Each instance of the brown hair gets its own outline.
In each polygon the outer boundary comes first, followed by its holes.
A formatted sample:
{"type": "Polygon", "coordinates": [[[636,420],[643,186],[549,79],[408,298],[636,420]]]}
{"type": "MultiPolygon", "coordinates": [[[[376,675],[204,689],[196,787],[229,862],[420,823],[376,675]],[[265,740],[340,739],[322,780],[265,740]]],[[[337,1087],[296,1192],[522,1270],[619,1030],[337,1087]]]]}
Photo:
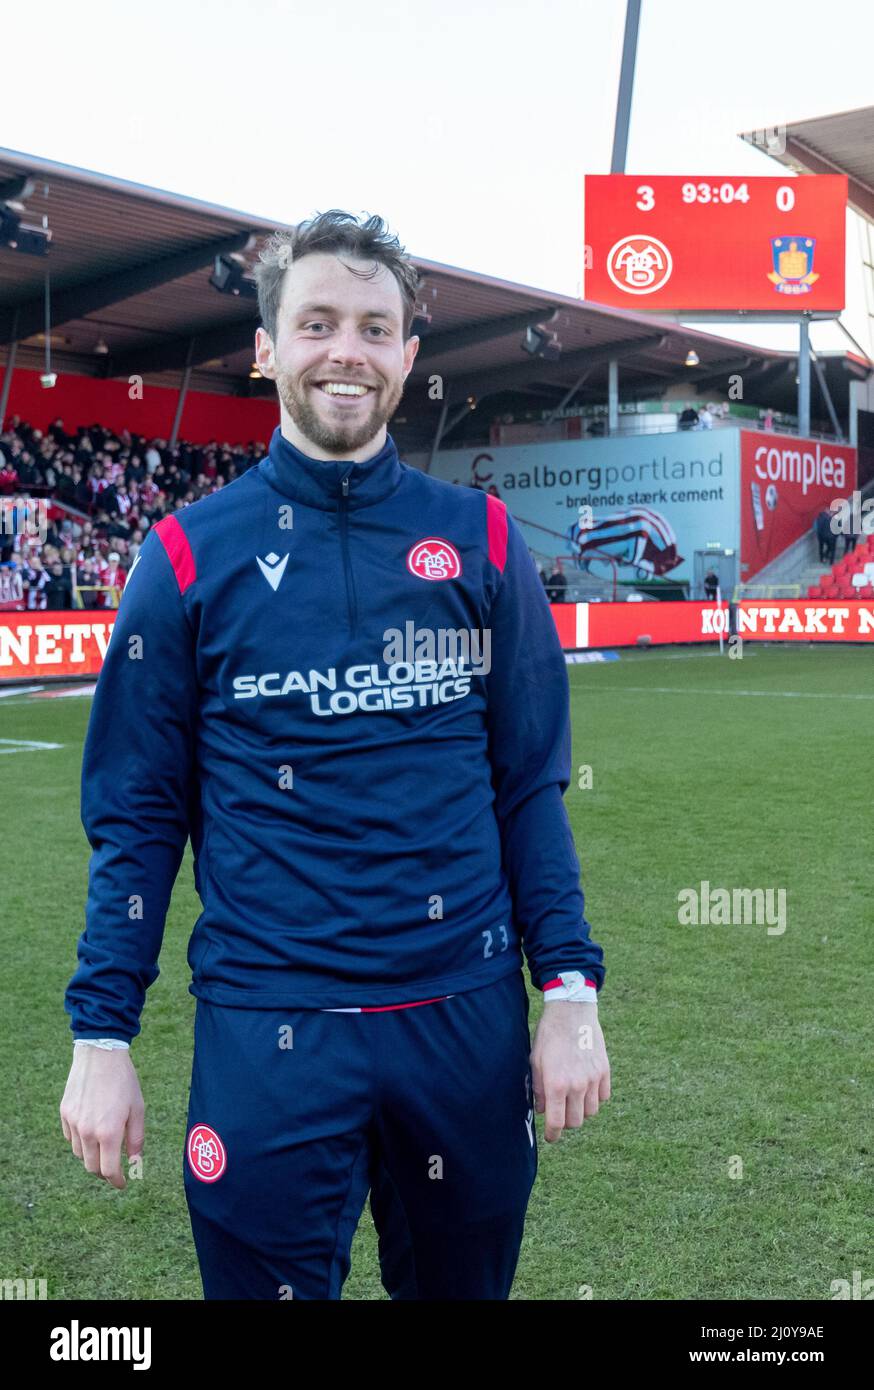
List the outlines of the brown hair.
{"type": "Polygon", "coordinates": [[[254,273],[257,284],[260,316],[265,329],[275,342],[283,279],[288,266],[310,253],[345,254],[377,262],[371,272],[352,270],[354,274],[370,279],[377,273],[379,264],[385,266],[393,273],[401,291],[403,302],[403,340],[409,339],[420,281],[419,272],[395,236],[389,234],[386,224],[376,214],[359,224],[353,215],[337,208],[319,214],[288,231],[278,231],[272,234],[261,251],[254,273]]]}

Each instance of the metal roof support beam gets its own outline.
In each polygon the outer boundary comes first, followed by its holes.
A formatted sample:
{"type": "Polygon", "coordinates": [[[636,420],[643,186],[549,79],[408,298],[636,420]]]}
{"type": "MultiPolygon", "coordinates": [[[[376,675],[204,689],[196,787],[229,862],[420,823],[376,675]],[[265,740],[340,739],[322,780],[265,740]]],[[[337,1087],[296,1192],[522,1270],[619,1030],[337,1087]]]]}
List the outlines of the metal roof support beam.
{"type": "Polygon", "coordinates": [[[666,340],[666,335],[660,334],[641,338],[625,340],[568,354],[553,362],[531,359],[481,373],[473,373],[463,379],[464,392],[480,398],[507,390],[524,389],[528,381],[547,382],[561,388],[564,383],[556,377],[563,377],[570,371],[580,372],[608,361],[613,357],[617,360],[660,348],[666,340]]]}
{"type": "Polygon", "coordinates": [[[827,408],[836,438],[839,442],[843,442],[844,437],[827,383],[822,364],[815,353],[811,351],[811,355],[818,382],[827,408]]]}
{"type": "Polygon", "coordinates": [[[18,314],[17,309],[13,315],[13,333],[5,365],[2,389],[0,392],[0,431],[3,431],[16,358],[18,342],[17,337],[17,326],[18,314]]]}
{"type": "Polygon", "coordinates": [[[455,413],[447,425],[444,430],[444,436],[448,435],[460,422],[470,414],[472,408],[469,402],[466,401],[455,413]]]}
{"type": "Polygon", "coordinates": [[[222,325],[190,337],[178,337],[163,343],[129,349],[119,356],[107,359],[104,371],[107,377],[126,377],[134,373],[144,375],[184,368],[186,363],[196,366],[213,359],[232,355],[246,347],[251,347],[254,357],[254,339],[258,318],[222,325]]]}
{"type": "MultiPolygon", "coordinates": [[[[59,292],[53,297],[52,314],[53,326],[84,318],[89,314],[181,278],[212,263],[216,255],[242,250],[250,240],[249,232],[241,232],[95,279],[59,292]]],[[[20,314],[18,336],[22,341],[43,329],[44,303],[41,295],[18,305],[20,314]]],[[[0,310],[0,343],[10,342],[12,327],[12,309],[0,310]]]]}
{"type": "Polygon", "coordinates": [[[541,423],[544,426],[551,424],[568,405],[581,387],[589,375],[588,369],[580,375],[575,383],[571,386],[551,412],[544,419],[541,423]]]}
{"type": "Polygon", "coordinates": [[[608,433],[612,435],[618,432],[619,414],[618,369],[619,363],[614,357],[608,361],[608,433]]]}
{"type": "Polygon", "coordinates": [[[493,341],[536,325],[552,323],[558,315],[559,310],[554,306],[547,305],[539,309],[530,310],[481,323],[437,333],[422,339],[417,356],[417,362],[423,358],[432,357],[493,341]]]}
{"type": "MultiPolygon", "coordinates": [[[[189,386],[192,366],[190,355],[185,365],[170,437],[167,445],[172,449],[176,447],[183,412],[189,386]]],[[[190,339],[190,345],[193,352],[194,339],[190,339]]]]}
{"type": "Polygon", "coordinates": [[[428,460],[424,471],[429,474],[439,448],[444,432],[446,418],[449,402],[449,392],[447,391],[444,395],[441,411],[436,430],[434,435],[428,460]]]}
{"type": "Polygon", "coordinates": [[[797,407],[799,434],[804,437],[809,436],[810,430],[810,367],[809,324],[807,318],[802,318],[799,323],[798,386],[798,407],[797,407]]]}

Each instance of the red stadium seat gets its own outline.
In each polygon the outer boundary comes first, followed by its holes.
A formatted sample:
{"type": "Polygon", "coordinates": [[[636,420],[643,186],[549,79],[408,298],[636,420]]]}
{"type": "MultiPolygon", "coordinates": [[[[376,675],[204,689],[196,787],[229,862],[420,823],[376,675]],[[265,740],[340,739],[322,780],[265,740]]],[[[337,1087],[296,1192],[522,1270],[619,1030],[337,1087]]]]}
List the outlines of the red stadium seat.
{"type": "Polygon", "coordinates": [[[809,586],[808,591],[808,598],[819,598],[823,597],[823,592],[820,586],[816,585],[814,586],[809,586]]]}

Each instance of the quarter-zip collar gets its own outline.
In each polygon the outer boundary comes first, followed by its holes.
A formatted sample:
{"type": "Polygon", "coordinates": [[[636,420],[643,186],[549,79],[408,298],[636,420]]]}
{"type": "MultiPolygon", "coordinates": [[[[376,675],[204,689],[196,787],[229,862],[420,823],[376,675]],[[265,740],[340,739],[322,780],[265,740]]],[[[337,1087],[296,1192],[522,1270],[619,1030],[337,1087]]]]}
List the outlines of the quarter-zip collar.
{"type": "Polygon", "coordinates": [[[383,448],[371,458],[361,462],[314,459],[302,452],[282,435],[281,428],[277,426],[271,440],[268,457],[261,466],[265,477],[270,484],[286,495],[306,505],[326,510],[336,510],[342,501],[351,509],[360,508],[379,501],[395,490],[401,481],[402,469],[396,446],[391,436],[387,434],[383,448]]]}

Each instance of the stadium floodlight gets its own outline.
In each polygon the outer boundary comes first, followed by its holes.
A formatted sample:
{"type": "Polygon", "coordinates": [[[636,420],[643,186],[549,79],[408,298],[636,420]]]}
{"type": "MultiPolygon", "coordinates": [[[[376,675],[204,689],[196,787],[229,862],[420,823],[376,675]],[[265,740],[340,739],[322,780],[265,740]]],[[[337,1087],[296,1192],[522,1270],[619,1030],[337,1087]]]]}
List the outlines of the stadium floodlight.
{"type": "Polygon", "coordinates": [[[16,211],[6,203],[0,206],[0,246],[28,255],[47,255],[52,235],[50,229],[37,227],[21,221],[16,211]]]}
{"type": "Polygon", "coordinates": [[[556,333],[552,332],[540,325],[533,326],[529,325],[526,329],[521,345],[523,349],[531,355],[540,357],[547,361],[557,361],[561,355],[561,346],[556,333]]]}
{"type": "Polygon", "coordinates": [[[213,272],[209,278],[209,283],[220,292],[244,298],[257,298],[257,287],[253,277],[245,274],[243,265],[232,255],[219,255],[215,257],[213,272]]]}

